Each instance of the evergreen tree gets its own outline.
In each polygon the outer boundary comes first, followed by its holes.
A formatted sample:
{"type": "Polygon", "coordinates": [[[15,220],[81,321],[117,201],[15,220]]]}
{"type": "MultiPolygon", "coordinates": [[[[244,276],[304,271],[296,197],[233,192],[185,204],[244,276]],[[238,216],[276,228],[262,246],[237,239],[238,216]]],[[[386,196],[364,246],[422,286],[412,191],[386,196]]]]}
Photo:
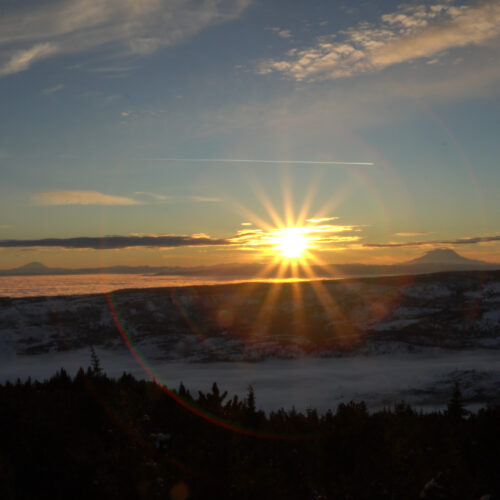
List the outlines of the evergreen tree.
{"type": "Polygon", "coordinates": [[[190,397],[189,391],[187,390],[182,381],[181,381],[177,392],[180,397],[185,398],[190,397]]]}
{"type": "Polygon", "coordinates": [[[103,374],[103,371],[101,366],[99,357],[97,355],[93,346],[90,347],[91,353],[91,370],[93,375],[99,376],[103,374]]]}
{"type": "Polygon", "coordinates": [[[466,413],[463,403],[463,398],[459,383],[455,382],[451,398],[450,399],[447,404],[447,415],[452,418],[459,419],[463,417],[466,413]]]}
{"type": "Polygon", "coordinates": [[[249,385],[246,400],[248,411],[252,414],[256,412],[256,406],[254,390],[252,386],[253,385],[249,385]]]}

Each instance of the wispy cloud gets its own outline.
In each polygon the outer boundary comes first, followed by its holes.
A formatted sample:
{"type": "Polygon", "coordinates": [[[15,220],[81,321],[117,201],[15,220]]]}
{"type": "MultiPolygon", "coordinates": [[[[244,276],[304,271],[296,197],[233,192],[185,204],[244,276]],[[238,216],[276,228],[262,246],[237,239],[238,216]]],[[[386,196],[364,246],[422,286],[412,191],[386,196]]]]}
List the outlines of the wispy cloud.
{"type": "Polygon", "coordinates": [[[160,201],[164,201],[171,200],[171,197],[167,195],[160,194],[148,192],[138,191],[134,193],[135,195],[148,197],[160,201]]]}
{"type": "Polygon", "coordinates": [[[120,74],[127,74],[137,68],[135,66],[111,65],[112,66],[89,67],[81,67],[82,70],[93,73],[120,74]]]}
{"type": "Polygon", "coordinates": [[[51,87],[46,88],[42,90],[42,94],[47,95],[52,95],[60,91],[65,88],[65,85],[63,84],[58,84],[51,87]]]}
{"type": "Polygon", "coordinates": [[[76,70],[89,73],[100,74],[106,77],[111,78],[125,78],[130,76],[131,74],[137,67],[136,65],[125,65],[121,64],[117,65],[97,66],[89,66],[82,64],[76,64],[68,67],[68,69],[76,70]]]}
{"type": "Polygon", "coordinates": [[[93,191],[46,191],[38,193],[33,196],[32,200],[35,205],[48,206],[73,205],[139,205],[143,202],[128,197],[116,196],[93,191]]]}
{"type": "Polygon", "coordinates": [[[383,15],[376,24],[364,22],[328,37],[319,37],[314,45],[306,48],[294,48],[287,52],[287,56],[280,60],[269,59],[261,62],[258,66],[257,73],[264,74],[279,72],[299,81],[343,78],[357,74],[377,71],[393,65],[421,58],[431,58],[449,49],[489,43],[500,35],[500,3],[495,0],[486,0],[470,6],[457,6],[449,1],[431,4],[402,4],[397,11],[383,15]]]}
{"type": "Polygon", "coordinates": [[[92,100],[102,106],[106,106],[111,104],[123,98],[125,96],[118,94],[108,94],[104,92],[100,91],[86,91],[79,94],[79,98],[92,100]]]}
{"type": "Polygon", "coordinates": [[[374,243],[361,245],[364,247],[369,248],[394,248],[403,247],[424,246],[447,245],[465,245],[496,242],[496,241],[500,241],[500,235],[494,235],[492,236],[471,237],[449,240],[440,240],[418,241],[395,242],[383,243],[374,243]]]}
{"type": "Polygon", "coordinates": [[[40,5],[34,4],[30,7],[19,7],[17,2],[12,3],[13,7],[4,7],[0,21],[0,77],[26,70],[36,62],[56,55],[82,52],[104,47],[109,51],[124,55],[148,55],[162,47],[177,43],[196,34],[206,27],[238,17],[252,0],[140,0],[49,0],[40,5]]]}
{"type": "Polygon", "coordinates": [[[277,27],[273,27],[269,28],[266,28],[273,32],[277,35],[282,38],[290,38],[293,36],[290,30],[284,29],[277,27]]]}
{"type": "MultiPolygon", "coordinates": [[[[50,42],[46,42],[44,43],[37,43],[26,49],[17,50],[9,54],[0,65],[0,77],[1,77],[27,70],[34,63],[47,58],[61,51],[58,45],[50,42]]],[[[2,29],[0,23],[0,30],[2,29]]]]}
{"type": "Polygon", "coordinates": [[[397,232],[399,233],[395,233],[394,232],[395,236],[402,237],[413,237],[424,236],[430,234],[432,234],[432,232],[397,232]]]}
{"type": "Polygon", "coordinates": [[[219,203],[223,201],[221,198],[204,196],[190,196],[185,198],[189,201],[192,201],[198,203],[219,203]]]}
{"type": "Polygon", "coordinates": [[[205,196],[196,195],[174,196],[149,192],[138,191],[133,194],[140,196],[149,198],[155,200],[159,202],[163,201],[166,202],[183,202],[206,203],[219,203],[223,201],[221,198],[205,196]]]}
{"type": "Polygon", "coordinates": [[[315,224],[327,222],[338,219],[338,217],[326,217],[322,218],[312,218],[305,220],[308,222],[315,224]]]}
{"type": "Polygon", "coordinates": [[[190,236],[182,235],[161,235],[157,236],[114,236],[92,237],[58,238],[52,238],[25,240],[0,240],[0,248],[52,247],[70,249],[92,249],[97,250],[122,249],[136,247],[175,248],[180,247],[207,246],[217,246],[230,244],[229,240],[221,239],[215,239],[205,235],[194,235],[190,236]]]}

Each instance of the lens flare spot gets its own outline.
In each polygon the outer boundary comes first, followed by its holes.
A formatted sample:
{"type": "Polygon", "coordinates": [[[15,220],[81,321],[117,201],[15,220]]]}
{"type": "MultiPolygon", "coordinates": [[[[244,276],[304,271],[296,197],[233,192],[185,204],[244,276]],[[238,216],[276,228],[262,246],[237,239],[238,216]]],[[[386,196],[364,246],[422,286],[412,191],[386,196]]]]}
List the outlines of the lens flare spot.
{"type": "Polygon", "coordinates": [[[187,500],[189,497],[189,493],[190,495],[189,489],[186,483],[182,482],[179,482],[172,487],[170,491],[170,496],[171,500],[187,500]]]}
{"type": "Polygon", "coordinates": [[[233,315],[232,311],[231,311],[227,309],[220,309],[217,313],[217,318],[218,324],[222,327],[230,327],[233,323],[234,316],[233,315]]]}

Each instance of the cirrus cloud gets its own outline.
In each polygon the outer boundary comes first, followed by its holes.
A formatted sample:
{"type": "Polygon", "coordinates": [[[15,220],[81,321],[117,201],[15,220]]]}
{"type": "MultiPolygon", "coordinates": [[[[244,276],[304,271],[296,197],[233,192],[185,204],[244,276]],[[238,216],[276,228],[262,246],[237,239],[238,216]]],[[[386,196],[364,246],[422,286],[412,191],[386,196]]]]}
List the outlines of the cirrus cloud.
{"type": "Polygon", "coordinates": [[[0,20],[0,77],[24,71],[37,62],[55,55],[76,53],[102,48],[118,54],[142,56],[152,53],[162,47],[169,46],[195,35],[203,29],[238,17],[252,0],[48,0],[39,5],[35,2],[33,7],[19,7],[19,2],[11,3],[16,7],[4,8],[0,20]]]}
{"type": "Polygon", "coordinates": [[[20,72],[28,69],[33,64],[38,61],[45,59],[59,52],[59,48],[57,44],[46,42],[48,43],[38,43],[26,49],[17,50],[8,56],[0,66],[0,77],[20,72]]]}
{"type": "Polygon", "coordinates": [[[395,236],[402,237],[411,237],[424,236],[430,234],[432,234],[433,233],[428,231],[426,232],[401,232],[395,233],[394,232],[395,236]]]}
{"type": "Polygon", "coordinates": [[[46,88],[42,90],[42,94],[47,95],[53,95],[58,92],[64,89],[66,85],[62,84],[58,84],[51,87],[46,88]]]}
{"type": "Polygon", "coordinates": [[[38,193],[31,198],[35,205],[46,206],[79,205],[139,205],[144,204],[137,200],[127,197],[111,195],[93,191],[64,190],[62,191],[47,191],[38,193]]]}

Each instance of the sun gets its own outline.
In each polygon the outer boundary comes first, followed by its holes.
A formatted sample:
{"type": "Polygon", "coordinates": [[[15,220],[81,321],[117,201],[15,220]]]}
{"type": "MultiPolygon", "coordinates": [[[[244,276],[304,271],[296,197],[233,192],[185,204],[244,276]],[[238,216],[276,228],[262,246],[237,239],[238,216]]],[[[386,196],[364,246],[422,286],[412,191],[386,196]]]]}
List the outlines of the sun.
{"type": "Polygon", "coordinates": [[[308,237],[305,233],[304,228],[298,227],[287,227],[279,230],[276,236],[276,250],[282,257],[290,259],[299,259],[303,257],[309,245],[308,237]]]}

